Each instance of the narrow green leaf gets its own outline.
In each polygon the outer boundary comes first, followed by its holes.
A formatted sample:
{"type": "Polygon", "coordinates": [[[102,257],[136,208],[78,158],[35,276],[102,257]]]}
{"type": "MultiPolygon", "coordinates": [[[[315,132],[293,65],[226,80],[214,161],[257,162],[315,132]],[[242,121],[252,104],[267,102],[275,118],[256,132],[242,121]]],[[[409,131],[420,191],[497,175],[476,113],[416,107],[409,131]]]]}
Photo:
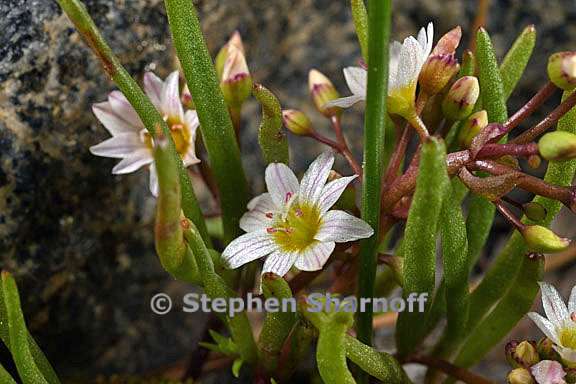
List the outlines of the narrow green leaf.
{"type": "Polygon", "coordinates": [[[366,62],[368,62],[368,15],[364,1],[365,0],[351,0],[351,7],[353,20],[357,37],[361,48],[361,52],[363,57],[366,62]]]}
{"type": "Polygon", "coordinates": [[[500,302],[480,324],[477,328],[473,329],[467,339],[466,345],[455,361],[455,365],[466,367],[470,366],[478,362],[513,328],[530,309],[534,299],[539,290],[538,283],[543,277],[543,257],[534,258],[524,257],[519,268],[519,272],[513,286],[504,294],[500,302]]]}
{"type": "MultiPolygon", "coordinates": [[[[296,319],[295,312],[289,309],[287,311],[271,312],[266,315],[259,338],[258,343],[259,354],[261,363],[268,373],[273,374],[278,366],[278,360],[283,345],[290,332],[294,326],[296,319]]],[[[282,278],[275,275],[265,274],[262,278],[262,288],[264,295],[267,299],[272,298],[277,298],[281,304],[283,299],[288,299],[292,298],[292,292],[287,282],[282,278]]]]}
{"type": "Polygon", "coordinates": [[[446,199],[440,221],[442,240],[443,270],[446,289],[445,295],[447,306],[447,324],[444,338],[446,343],[453,343],[464,336],[469,314],[469,302],[468,279],[470,268],[466,223],[463,216],[461,204],[463,198],[461,191],[466,189],[457,178],[452,181],[450,191],[450,197],[446,199]]]}
{"type": "MultiPolygon", "coordinates": [[[[380,225],[380,204],[381,184],[385,152],[384,146],[387,114],[386,99],[388,84],[388,54],[391,17],[391,0],[369,0],[369,51],[373,53],[369,54],[369,64],[365,125],[364,130],[364,176],[362,180],[362,203],[361,216],[377,233],[380,225]]],[[[375,235],[368,239],[363,239],[360,243],[358,285],[358,297],[373,297],[378,243],[378,236],[375,235]]],[[[372,308],[370,304],[365,312],[358,312],[357,325],[358,338],[370,346],[372,339],[372,308]]]]}
{"type": "MultiPolygon", "coordinates": [[[[429,301],[427,308],[429,309],[435,286],[436,256],[436,236],[441,212],[445,195],[449,185],[449,179],[446,166],[446,148],[444,142],[440,139],[433,137],[422,145],[419,169],[416,186],[407,221],[403,243],[404,247],[404,256],[403,269],[404,281],[403,294],[406,299],[411,293],[422,294],[427,292],[429,301]]],[[[411,313],[406,311],[400,314],[397,324],[396,339],[399,354],[405,356],[414,349],[423,336],[426,329],[426,322],[422,321],[424,315],[416,311],[411,313]]]]}
{"type": "Polygon", "coordinates": [[[16,384],[16,382],[5,369],[0,363],[0,382],[4,384],[16,384]]]}
{"type": "Polygon", "coordinates": [[[474,76],[475,74],[475,58],[473,52],[467,49],[464,53],[462,58],[462,62],[459,73],[459,77],[468,76],[474,76]]]}
{"type": "Polygon", "coordinates": [[[504,98],[507,100],[510,96],[516,86],[524,71],[532,54],[536,40],[536,31],[534,25],[530,25],[525,28],[515,41],[505,56],[500,67],[500,72],[503,83],[504,98]]]}
{"type": "Polygon", "coordinates": [[[2,271],[1,275],[4,303],[6,310],[10,342],[10,351],[17,368],[20,378],[24,384],[40,384],[44,383],[49,384],[40,371],[35,362],[29,347],[28,336],[28,332],[21,309],[20,300],[16,284],[12,276],[7,271],[2,271]]]}
{"type": "Polygon", "coordinates": [[[351,336],[346,336],[345,341],[347,359],[348,358],[364,371],[385,383],[394,384],[407,384],[411,383],[402,367],[395,358],[388,354],[383,352],[379,352],[372,348],[362,343],[351,336]]]}
{"type": "Polygon", "coordinates": [[[215,180],[219,188],[224,227],[225,241],[230,241],[240,234],[239,220],[245,210],[248,199],[248,188],[240,157],[240,153],[231,120],[219,84],[214,67],[204,40],[196,10],[191,0],[165,0],[165,5],[173,40],[185,77],[196,107],[200,123],[200,128],[209,157],[215,180]]]}
{"type": "Polygon", "coordinates": [[[335,312],[328,315],[326,321],[319,329],[319,334],[316,354],[317,366],[324,383],[345,384],[355,384],[355,381],[347,366],[346,359],[346,347],[345,343],[346,333],[353,321],[352,317],[352,313],[344,312],[335,312]]]}
{"type": "Polygon", "coordinates": [[[481,196],[475,194],[471,194],[468,207],[468,214],[466,224],[468,239],[468,251],[471,264],[473,264],[477,261],[488,238],[494,218],[495,212],[495,205],[481,196]]]}
{"type": "Polygon", "coordinates": [[[167,124],[146,95],[122,65],[98,30],[83,4],[78,0],[57,0],[60,6],[73,23],[88,45],[101,62],[104,69],[126,97],[139,116],[151,136],[155,137],[157,132],[161,130],[165,137],[169,138],[170,149],[173,159],[173,166],[178,168],[182,192],[182,208],[186,217],[192,220],[199,229],[205,241],[211,244],[206,229],[204,218],[194,192],[186,169],[176,150],[167,124]]]}
{"type": "Polygon", "coordinates": [[[266,163],[289,163],[289,155],[287,138],[282,129],[282,122],[281,107],[279,101],[273,93],[263,86],[259,84],[254,84],[253,89],[253,95],[260,103],[262,107],[262,120],[259,129],[258,140],[263,156],[266,163]]]}

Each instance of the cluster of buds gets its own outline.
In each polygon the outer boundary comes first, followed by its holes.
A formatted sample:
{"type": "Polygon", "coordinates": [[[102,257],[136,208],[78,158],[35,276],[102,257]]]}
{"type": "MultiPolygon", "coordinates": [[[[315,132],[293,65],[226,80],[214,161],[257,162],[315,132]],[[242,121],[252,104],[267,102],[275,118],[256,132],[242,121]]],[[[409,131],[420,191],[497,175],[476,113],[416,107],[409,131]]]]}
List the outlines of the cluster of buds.
{"type": "Polygon", "coordinates": [[[217,55],[215,66],[218,77],[220,80],[220,86],[227,104],[232,108],[239,108],[246,99],[250,96],[252,89],[252,78],[247,65],[243,44],[240,34],[236,31],[225,45],[221,49],[217,55]]]}
{"type": "Polygon", "coordinates": [[[512,369],[507,376],[507,382],[510,384],[572,384],[576,383],[576,369],[565,367],[562,363],[559,354],[554,350],[552,341],[547,338],[543,338],[537,343],[533,341],[512,341],[507,344],[505,348],[506,358],[512,369]]]}

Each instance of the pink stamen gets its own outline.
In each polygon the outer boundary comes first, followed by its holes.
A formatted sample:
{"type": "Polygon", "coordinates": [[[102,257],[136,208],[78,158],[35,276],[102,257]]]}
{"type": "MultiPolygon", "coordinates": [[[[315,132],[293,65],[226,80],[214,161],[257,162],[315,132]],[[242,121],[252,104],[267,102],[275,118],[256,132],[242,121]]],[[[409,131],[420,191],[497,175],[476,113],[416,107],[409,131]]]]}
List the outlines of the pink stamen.
{"type": "Polygon", "coordinates": [[[293,195],[291,192],[287,192],[289,193],[286,193],[285,202],[286,203],[288,203],[293,195]]]}
{"type": "Polygon", "coordinates": [[[271,212],[267,212],[265,215],[266,217],[271,219],[272,217],[273,219],[273,213],[271,212]]]}
{"type": "Polygon", "coordinates": [[[576,322],[576,312],[574,312],[570,314],[570,317],[573,322],[576,322]]]}
{"type": "Polygon", "coordinates": [[[297,217],[301,217],[303,216],[303,212],[300,208],[296,208],[295,211],[295,213],[297,217]]]}
{"type": "Polygon", "coordinates": [[[272,228],[274,227],[270,227],[266,229],[267,232],[271,234],[278,232],[282,232],[287,234],[291,234],[293,231],[293,229],[289,227],[288,228],[280,227],[272,228]]]}
{"type": "Polygon", "coordinates": [[[272,234],[277,232],[277,229],[275,228],[266,228],[267,233],[272,234]]]}

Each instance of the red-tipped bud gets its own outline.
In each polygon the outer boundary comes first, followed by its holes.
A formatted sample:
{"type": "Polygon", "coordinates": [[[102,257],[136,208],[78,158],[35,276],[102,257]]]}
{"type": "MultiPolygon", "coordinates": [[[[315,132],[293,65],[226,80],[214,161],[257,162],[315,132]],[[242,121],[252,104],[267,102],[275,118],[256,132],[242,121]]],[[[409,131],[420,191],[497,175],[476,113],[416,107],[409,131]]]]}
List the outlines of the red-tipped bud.
{"type": "Polygon", "coordinates": [[[419,83],[423,91],[429,95],[434,95],[440,92],[448,83],[453,76],[458,72],[460,67],[454,54],[441,54],[430,56],[425,63],[419,75],[419,83]]]}
{"type": "Polygon", "coordinates": [[[561,52],[551,55],[548,62],[548,75],[550,79],[555,85],[564,90],[570,90],[576,88],[576,52],[567,51],[565,52],[561,52]]]}
{"type": "Polygon", "coordinates": [[[325,104],[340,97],[339,94],[330,80],[324,75],[316,69],[312,69],[309,73],[308,81],[309,91],[315,106],[317,110],[325,116],[330,117],[338,115],[341,113],[341,108],[337,107],[325,107],[325,104]]]}
{"type": "Polygon", "coordinates": [[[460,130],[458,138],[461,148],[467,148],[471,146],[472,141],[488,124],[488,116],[486,110],[481,110],[470,115],[460,130]]]}
{"type": "Polygon", "coordinates": [[[451,87],[444,99],[442,105],[443,112],[448,119],[455,120],[461,120],[467,117],[471,113],[478,98],[480,90],[478,80],[475,76],[464,76],[455,82],[451,87]]]}
{"type": "Polygon", "coordinates": [[[294,134],[304,136],[311,134],[313,131],[312,124],[310,120],[307,115],[302,112],[298,110],[292,109],[282,110],[282,116],[284,124],[289,131],[294,134]]]}

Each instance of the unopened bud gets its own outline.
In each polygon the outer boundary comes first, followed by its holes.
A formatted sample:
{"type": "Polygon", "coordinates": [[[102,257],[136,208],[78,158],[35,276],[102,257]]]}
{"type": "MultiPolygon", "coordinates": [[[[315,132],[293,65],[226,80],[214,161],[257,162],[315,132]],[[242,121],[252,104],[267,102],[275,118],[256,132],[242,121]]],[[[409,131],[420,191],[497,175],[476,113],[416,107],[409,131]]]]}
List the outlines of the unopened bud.
{"type": "Polygon", "coordinates": [[[546,208],[542,205],[538,203],[534,202],[530,202],[523,204],[522,208],[527,218],[535,222],[539,222],[544,220],[547,216],[547,212],[546,208]]]}
{"type": "Polygon", "coordinates": [[[472,112],[478,98],[480,90],[478,80],[475,76],[464,76],[456,81],[450,88],[443,101],[442,108],[446,117],[452,120],[461,120],[467,117],[472,112]]]}
{"type": "Polygon", "coordinates": [[[423,66],[419,76],[419,84],[424,92],[429,95],[434,95],[440,92],[448,83],[453,76],[458,72],[460,67],[454,54],[440,54],[438,55],[430,56],[423,66]]]}
{"type": "Polygon", "coordinates": [[[304,136],[311,134],[313,131],[312,124],[310,120],[307,115],[302,112],[298,110],[292,109],[282,110],[282,116],[284,124],[289,131],[294,134],[304,136]]]}
{"type": "Polygon", "coordinates": [[[224,65],[222,75],[222,79],[220,84],[226,103],[231,106],[238,107],[249,97],[252,91],[252,78],[249,72],[244,54],[240,49],[233,45],[230,45],[228,52],[228,56],[224,65]]]}
{"type": "Polygon", "coordinates": [[[380,259],[385,265],[389,267],[392,272],[394,279],[399,286],[402,287],[404,283],[403,274],[403,258],[401,257],[390,255],[380,255],[380,259]]]}
{"type": "Polygon", "coordinates": [[[565,250],[570,244],[570,240],[565,238],[561,238],[548,228],[537,225],[526,225],[521,231],[526,242],[531,251],[543,253],[553,253],[565,250]]]}
{"type": "Polygon", "coordinates": [[[195,109],[195,105],[192,98],[191,92],[190,92],[187,84],[185,84],[182,92],[181,99],[183,105],[188,109],[195,109]]]}
{"type": "Polygon", "coordinates": [[[318,111],[327,117],[335,116],[340,114],[342,108],[336,107],[325,107],[325,104],[340,97],[339,94],[330,80],[324,75],[316,69],[312,69],[309,73],[308,81],[309,91],[315,106],[318,111]]]}
{"type": "Polygon", "coordinates": [[[215,66],[219,81],[222,80],[222,76],[224,69],[225,64],[229,56],[231,47],[240,50],[243,54],[245,53],[240,33],[237,31],[235,31],[227,43],[221,48],[216,57],[215,62],[215,66]]]}
{"type": "Polygon", "coordinates": [[[530,155],[527,160],[528,166],[532,169],[537,169],[540,167],[542,160],[540,156],[538,155],[530,155]]]}
{"type": "Polygon", "coordinates": [[[554,161],[564,161],[576,158],[576,135],[565,131],[556,131],[545,134],[539,141],[538,146],[540,154],[544,159],[554,161]]]}
{"type": "Polygon", "coordinates": [[[550,56],[548,63],[548,75],[550,79],[555,85],[564,90],[570,90],[576,88],[576,52],[568,51],[556,53],[550,56]]]}
{"type": "Polygon", "coordinates": [[[509,373],[507,377],[507,383],[512,384],[536,384],[530,372],[525,368],[516,368],[509,373]]]}
{"type": "Polygon", "coordinates": [[[560,360],[560,356],[554,348],[554,343],[549,338],[545,337],[540,339],[537,345],[537,350],[539,354],[541,360],[560,360]]]}
{"type": "Polygon", "coordinates": [[[478,134],[483,129],[488,125],[488,116],[486,110],[481,110],[470,115],[460,130],[458,139],[460,144],[461,148],[467,148],[471,146],[472,141],[478,134]]]}
{"type": "Polygon", "coordinates": [[[519,343],[515,341],[512,341],[507,344],[505,348],[506,356],[508,362],[513,368],[517,368],[521,367],[528,368],[540,361],[540,358],[537,352],[536,344],[535,342],[523,341],[519,343]]]}

